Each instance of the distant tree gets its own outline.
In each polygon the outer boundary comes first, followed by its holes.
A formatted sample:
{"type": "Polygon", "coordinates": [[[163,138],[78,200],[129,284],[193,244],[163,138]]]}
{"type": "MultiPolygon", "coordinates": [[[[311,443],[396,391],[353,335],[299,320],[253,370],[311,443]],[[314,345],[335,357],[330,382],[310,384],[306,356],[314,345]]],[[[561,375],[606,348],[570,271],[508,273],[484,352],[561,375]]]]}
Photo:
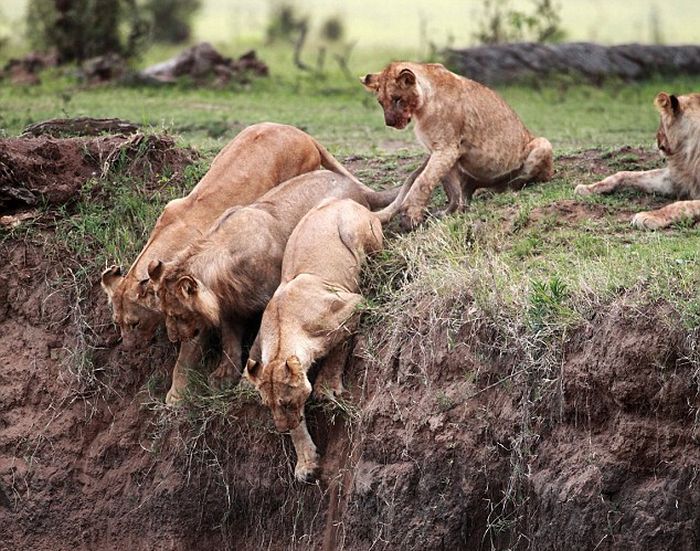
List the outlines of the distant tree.
{"type": "Polygon", "coordinates": [[[477,41],[484,44],[493,44],[524,41],[540,42],[560,42],[566,35],[561,27],[560,5],[554,0],[532,0],[532,13],[511,8],[511,0],[482,0],[483,13],[477,32],[473,35],[477,41]]]}
{"type": "Polygon", "coordinates": [[[29,0],[26,17],[29,42],[36,48],[56,48],[60,62],[77,61],[109,53],[116,53],[126,57],[134,55],[144,40],[147,32],[147,23],[137,5],[136,0],[29,0]]]}
{"type": "Polygon", "coordinates": [[[266,31],[267,38],[267,42],[271,44],[280,40],[296,42],[301,34],[305,36],[309,28],[309,24],[308,17],[299,15],[293,4],[286,2],[274,2],[266,31]]]}
{"type": "Polygon", "coordinates": [[[151,39],[157,42],[173,43],[177,44],[187,41],[191,35],[191,25],[194,14],[201,8],[201,0],[148,0],[143,4],[143,9],[151,21],[151,39]]]}

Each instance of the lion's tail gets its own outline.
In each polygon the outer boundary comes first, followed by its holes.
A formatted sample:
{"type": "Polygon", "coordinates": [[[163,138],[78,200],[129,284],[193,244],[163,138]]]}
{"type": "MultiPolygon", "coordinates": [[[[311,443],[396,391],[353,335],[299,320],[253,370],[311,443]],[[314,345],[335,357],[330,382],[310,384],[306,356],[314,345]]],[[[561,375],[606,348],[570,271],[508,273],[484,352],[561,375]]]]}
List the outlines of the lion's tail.
{"type": "Polygon", "coordinates": [[[348,178],[354,182],[362,188],[365,198],[371,210],[380,209],[384,209],[378,213],[378,215],[382,223],[388,222],[399,209],[401,202],[397,201],[398,197],[404,186],[398,186],[394,188],[380,191],[375,191],[364,184],[327,151],[327,149],[317,141],[314,141],[321,157],[321,165],[328,170],[335,172],[348,178]],[[394,203],[398,203],[393,209],[394,203]]]}
{"type": "Polygon", "coordinates": [[[321,166],[327,169],[350,179],[360,185],[364,185],[355,176],[336,159],[328,151],[324,146],[314,139],[312,138],[316,146],[321,158],[321,166]]]}

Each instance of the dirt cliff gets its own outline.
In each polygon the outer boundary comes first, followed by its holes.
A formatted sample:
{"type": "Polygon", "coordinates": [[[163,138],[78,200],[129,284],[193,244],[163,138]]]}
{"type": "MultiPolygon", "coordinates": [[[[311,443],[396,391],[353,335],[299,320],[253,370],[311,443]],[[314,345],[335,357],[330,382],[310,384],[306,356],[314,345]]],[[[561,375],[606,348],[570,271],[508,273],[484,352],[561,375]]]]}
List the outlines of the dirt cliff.
{"type": "MultiPolygon", "coordinates": [[[[0,273],[0,550],[132,549],[136,550],[251,549],[581,549],[698,549],[700,524],[697,333],[683,325],[673,306],[660,300],[641,307],[625,292],[559,339],[556,350],[510,342],[502,327],[476,317],[468,288],[437,308],[417,299],[396,327],[366,322],[352,345],[346,369],[347,398],[336,403],[311,403],[308,410],[311,432],[323,455],[321,480],[308,486],[293,479],[294,453],[287,436],[276,434],[268,412],[248,388],[215,394],[193,380],[196,390],[182,409],[166,409],[162,402],[176,351],[163,335],[137,350],[122,350],[96,271],[80,272],[90,249],[82,257],[56,236],[70,211],[48,207],[28,229],[2,230],[0,273]]],[[[109,202],[109,196],[97,193],[92,200],[109,202]]]]}

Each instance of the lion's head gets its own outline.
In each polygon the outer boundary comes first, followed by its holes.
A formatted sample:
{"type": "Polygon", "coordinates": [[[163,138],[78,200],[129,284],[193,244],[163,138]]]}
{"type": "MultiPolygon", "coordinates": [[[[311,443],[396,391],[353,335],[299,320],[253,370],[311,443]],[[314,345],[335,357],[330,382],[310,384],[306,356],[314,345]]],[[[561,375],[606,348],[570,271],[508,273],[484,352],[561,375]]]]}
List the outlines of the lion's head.
{"type": "Polygon", "coordinates": [[[312,387],[297,356],[292,355],[283,360],[276,359],[265,365],[252,359],[248,360],[244,373],[244,377],[253,384],[260,394],[263,404],[270,408],[276,428],[280,432],[286,432],[294,429],[299,426],[304,416],[304,406],[312,391],[312,387]]]}
{"type": "Polygon", "coordinates": [[[654,103],[660,115],[660,121],[657,133],[657,144],[661,152],[667,156],[672,156],[685,150],[686,144],[690,143],[694,144],[700,141],[700,93],[677,96],[661,91],[655,98],[654,103]]]}
{"type": "Polygon", "coordinates": [[[171,342],[179,342],[188,340],[198,337],[206,328],[219,325],[219,302],[214,293],[198,280],[190,275],[179,273],[171,263],[165,263],[159,260],[153,260],[148,267],[148,272],[151,283],[158,298],[159,306],[165,317],[166,326],[168,337],[171,342]]]}
{"type": "Polygon", "coordinates": [[[101,285],[107,296],[113,311],[113,319],[120,329],[123,345],[128,348],[134,347],[137,343],[151,340],[163,318],[157,307],[157,300],[149,279],[139,280],[123,275],[120,266],[113,265],[106,269],[101,275],[101,285]]]}
{"type": "Polygon", "coordinates": [[[417,84],[416,74],[402,63],[392,63],[380,73],[369,74],[359,79],[367,90],[375,94],[378,102],[384,110],[385,125],[399,129],[403,129],[409,124],[414,113],[421,105],[421,94],[417,84]]]}

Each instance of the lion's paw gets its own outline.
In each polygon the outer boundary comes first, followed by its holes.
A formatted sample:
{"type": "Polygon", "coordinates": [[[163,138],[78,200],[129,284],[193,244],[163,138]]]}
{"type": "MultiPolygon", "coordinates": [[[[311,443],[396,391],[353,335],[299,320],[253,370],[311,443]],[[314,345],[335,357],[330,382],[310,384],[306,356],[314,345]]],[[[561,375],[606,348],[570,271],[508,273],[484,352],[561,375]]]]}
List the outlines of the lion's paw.
{"type": "Polygon", "coordinates": [[[665,227],[668,224],[662,219],[649,212],[641,212],[636,214],[635,214],[631,221],[631,225],[639,229],[643,229],[654,230],[665,227]]]}
{"type": "Polygon", "coordinates": [[[177,389],[171,388],[166,395],[165,401],[166,405],[173,407],[177,407],[181,405],[182,401],[182,398],[177,389]]]}
{"type": "Polygon", "coordinates": [[[345,390],[342,382],[321,381],[323,382],[314,384],[312,395],[314,399],[319,400],[338,399],[344,394],[345,390]]]}
{"type": "Polygon", "coordinates": [[[304,463],[298,462],[295,468],[295,479],[300,482],[310,484],[314,482],[318,478],[319,468],[317,460],[312,461],[308,461],[304,463]]]}
{"type": "Polygon", "coordinates": [[[422,222],[424,218],[423,209],[419,207],[408,207],[401,213],[400,220],[400,226],[402,230],[409,231],[414,229],[419,226],[422,222]]]}
{"type": "Polygon", "coordinates": [[[208,378],[209,387],[219,390],[232,387],[237,383],[240,378],[240,374],[230,365],[222,363],[219,367],[210,374],[208,378]]]}
{"type": "Polygon", "coordinates": [[[577,195],[583,196],[587,196],[593,194],[593,192],[590,185],[580,184],[575,187],[574,192],[577,195]]]}

